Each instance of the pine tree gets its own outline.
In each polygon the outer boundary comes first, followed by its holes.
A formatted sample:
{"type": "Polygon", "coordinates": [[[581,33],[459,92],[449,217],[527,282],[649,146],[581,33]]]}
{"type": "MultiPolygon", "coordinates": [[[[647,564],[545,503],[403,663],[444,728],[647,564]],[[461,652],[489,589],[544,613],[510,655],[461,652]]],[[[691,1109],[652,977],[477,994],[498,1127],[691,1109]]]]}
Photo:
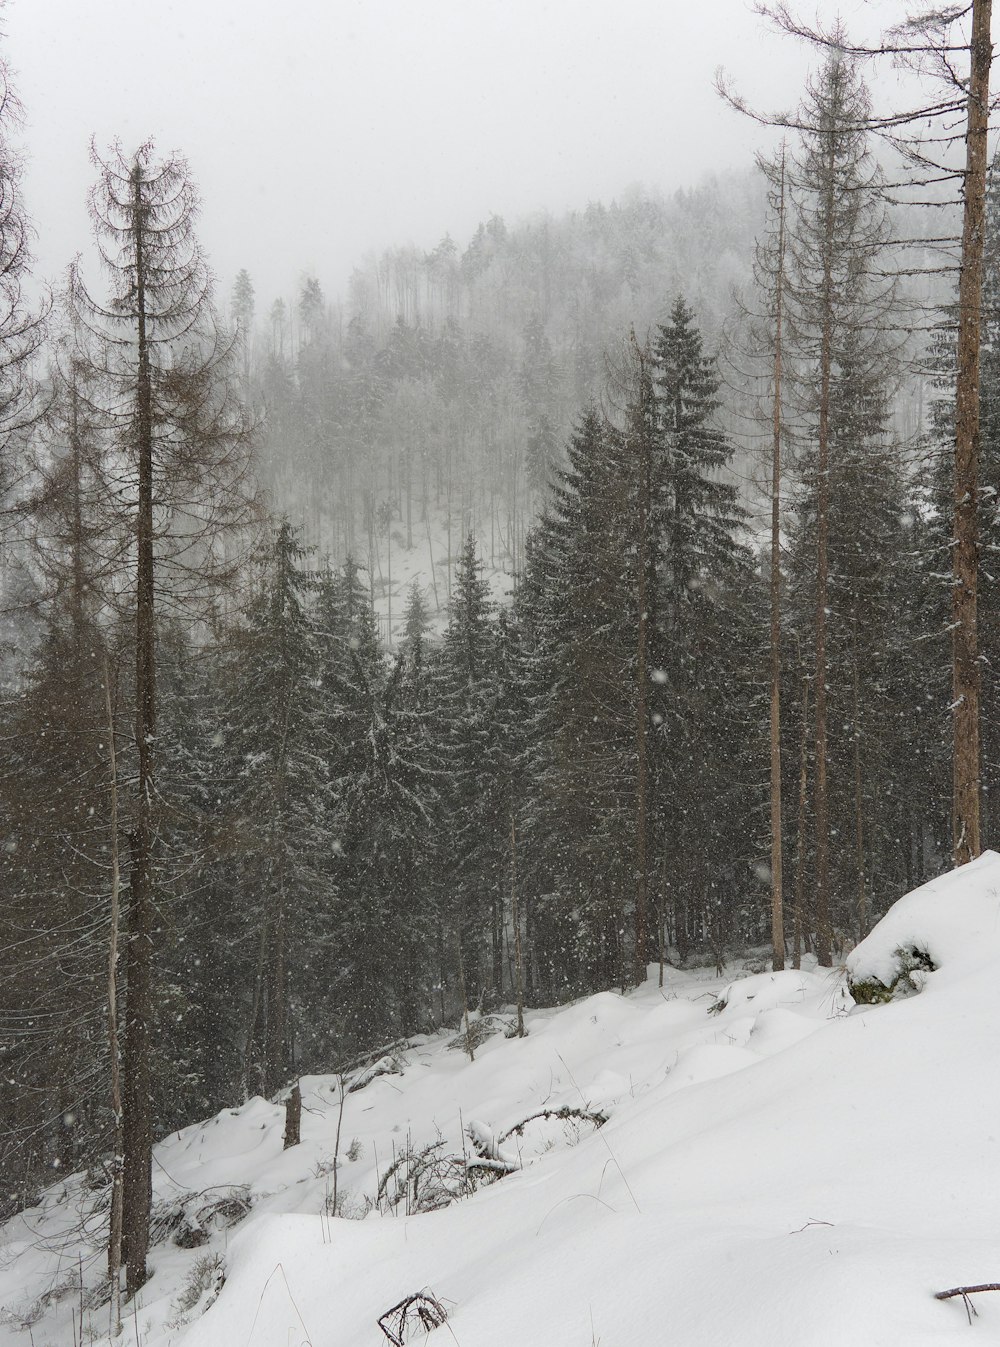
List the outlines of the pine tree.
{"type": "Polygon", "coordinates": [[[658,803],[654,828],[661,897],[673,892],[677,938],[683,950],[689,938],[708,925],[718,948],[738,934],[749,935],[742,907],[749,899],[747,888],[756,810],[760,809],[759,776],[748,758],[758,748],[750,732],[760,617],[761,588],[742,534],[746,520],[736,484],[726,476],[734,446],[716,425],[720,382],[714,358],[706,354],[691,309],[679,298],[653,340],[652,362],[655,426],[652,457],[653,586],[651,713],[656,727],[653,751],[653,794],[658,803]]]}
{"type": "Polygon", "coordinates": [[[232,633],[232,721],[226,732],[227,753],[238,788],[233,802],[234,826],[246,854],[239,871],[244,892],[257,895],[251,914],[253,959],[244,1051],[243,1088],[270,1095],[284,1083],[291,1066],[291,1007],[300,983],[316,977],[325,929],[329,930],[334,888],[329,830],[329,751],[319,680],[320,664],[309,613],[310,581],[304,570],[305,551],[287,520],[275,528],[261,588],[248,612],[246,627],[232,633]]]}
{"type": "Polygon", "coordinates": [[[530,564],[519,602],[528,629],[532,676],[531,773],[537,798],[524,825],[523,875],[530,901],[532,950],[540,997],[553,1000],[631,979],[621,935],[633,893],[635,764],[635,668],[636,594],[633,539],[634,465],[627,456],[624,439],[593,410],[584,415],[567,448],[568,466],[559,476],[550,505],[533,539],[530,564]]]}
{"type": "Polygon", "coordinates": [[[501,825],[493,810],[490,753],[490,712],[494,683],[493,606],[487,582],[483,579],[475,538],[468,534],[457,567],[439,673],[444,698],[443,711],[447,726],[444,751],[448,782],[447,802],[448,836],[443,840],[441,893],[440,930],[444,960],[458,971],[466,1006],[477,1003],[491,981],[486,957],[494,896],[500,881],[494,869],[494,831],[501,825]]]}

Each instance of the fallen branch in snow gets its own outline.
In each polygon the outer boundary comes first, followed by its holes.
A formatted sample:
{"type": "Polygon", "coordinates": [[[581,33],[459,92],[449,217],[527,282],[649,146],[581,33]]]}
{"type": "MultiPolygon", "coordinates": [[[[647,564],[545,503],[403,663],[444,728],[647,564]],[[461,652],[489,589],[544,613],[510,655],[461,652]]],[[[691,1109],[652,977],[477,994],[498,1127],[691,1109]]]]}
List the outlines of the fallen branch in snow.
{"type": "Polygon", "coordinates": [[[803,1226],[789,1233],[801,1233],[808,1228],[821,1225],[833,1228],[835,1223],[814,1218],[809,1218],[803,1226]]]}
{"type": "Polygon", "coordinates": [[[445,1151],[445,1140],[440,1140],[418,1149],[408,1147],[396,1158],[382,1176],[377,1189],[376,1202],[379,1207],[386,1201],[390,1209],[404,1205],[407,1215],[440,1209],[509,1174],[519,1167],[503,1159],[453,1154],[445,1151]]]}
{"type": "Polygon", "coordinates": [[[393,1347],[404,1347],[409,1328],[416,1328],[425,1334],[445,1323],[448,1317],[446,1309],[432,1293],[419,1292],[408,1296],[385,1312],[377,1321],[378,1326],[393,1347]]]}
{"type": "Polygon", "coordinates": [[[976,1293],[994,1291],[1000,1291],[1000,1283],[990,1283],[957,1287],[934,1293],[934,1299],[944,1300],[961,1296],[971,1326],[973,1314],[978,1317],[978,1312],[969,1297],[976,1293]]]}
{"type": "Polygon", "coordinates": [[[528,1124],[539,1119],[576,1120],[590,1122],[598,1129],[608,1121],[608,1115],[599,1110],[581,1109],[568,1106],[563,1106],[555,1110],[543,1109],[525,1118],[510,1128],[497,1139],[497,1146],[501,1145],[512,1136],[522,1134],[528,1124]]]}
{"type": "Polygon", "coordinates": [[[353,1078],[346,1092],[353,1093],[364,1088],[378,1077],[388,1075],[401,1074],[403,1065],[398,1054],[393,1052],[387,1052],[365,1067],[353,1078]]]}

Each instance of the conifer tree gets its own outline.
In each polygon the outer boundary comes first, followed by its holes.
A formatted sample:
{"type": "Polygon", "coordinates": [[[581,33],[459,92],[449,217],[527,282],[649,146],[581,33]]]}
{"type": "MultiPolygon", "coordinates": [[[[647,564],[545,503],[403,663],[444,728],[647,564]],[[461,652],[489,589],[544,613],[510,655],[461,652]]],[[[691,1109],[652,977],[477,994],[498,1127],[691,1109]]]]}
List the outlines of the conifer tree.
{"type": "Polygon", "coordinates": [[[526,825],[523,874],[530,890],[532,941],[540,995],[554,999],[632,979],[621,935],[633,893],[634,809],[636,772],[634,674],[636,617],[633,537],[634,465],[626,453],[625,440],[592,409],[585,414],[568,446],[568,467],[559,475],[548,511],[536,532],[522,605],[528,627],[534,629],[532,661],[538,676],[534,696],[531,761],[538,800],[526,825]]]}
{"type": "Polygon", "coordinates": [[[237,831],[245,843],[245,859],[240,868],[245,892],[257,895],[252,914],[253,958],[244,1052],[243,1089],[270,1095],[282,1085],[290,1068],[290,1006],[296,981],[306,973],[322,942],[324,912],[329,912],[332,895],[330,844],[327,831],[329,776],[319,684],[319,661],[308,610],[310,581],[303,568],[306,554],[289,522],[283,520],[274,531],[261,587],[248,612],[246,628],[234,632],[232,642],[233,719],[226,733],[227,750],[239,791],[234,802],[237,831]]]}
{"type": "Polygon", "coordinates": [[[235,561],[220,548],[222,535],[247,527],[253,516],[246,419],[234,388],[233,349],[221,336],[214,317],[209,274],[194,233],[198,199],[185,161],[175,156],[157,164],[151,143],[129,158],[116,146],[106,160],[91,151],[98,179],[90,195],[91,217],[111,291],[107,300],[96,299],[75,268],[70,289],[78,320],[89,330],[102,383],[102,405],[116,442],[118,477],[114,498],[131,541],[127,594],[132,606],[135,666],[134,696],[136,765],[128,888],[124,1065],[124,1234],[128,1292],[133,1295],[145,1281],[151,1194],[152,1115],[150,1061],[155,897],[156,624],[166,601],[181,615],[204,616],[206,599],[235,561]]]}
{"type": "Polygon", "coordinates": [[[490,758],[490,712],[494,683],[492,618],[493,606],[488,585],[482,576],[476,541],[471,532],[466,538],[455,575],[447,630],[440,658],[447,732],[444,752],[448,779],[448,835],[444,842],[442,876],[447,875],[447,891],[442,894],[441,923],[447,956],[458,970],[467,1001],[475,1005],[490,982],[485,955],[493,897],[499,881],[492,862],[495,852],[493,833],[501,824],[492,808],[493,783],[490,758]]]}
{"type": "Polygon", "coordinates": [[[653,589],[651,713],[654,719],[653,794],[658,803],[655,824],[657,867],[674,895],[677,936],[683,947],[689,932],[708,922],[720,944],[738,932],[736,904],[746,893],[753,818],[761,802],[747,754],[758,748],[750,732],[753,682],[746,674],[755,667],[755,625],[760,619],[760,591],[743,534],[745,515],[736,484],[726,476],[734,446],[717,426],[719,379],[714,358],[706,354],[692,310],[679,298],[651,343],[655,427],[652,458],[653,589]]]}

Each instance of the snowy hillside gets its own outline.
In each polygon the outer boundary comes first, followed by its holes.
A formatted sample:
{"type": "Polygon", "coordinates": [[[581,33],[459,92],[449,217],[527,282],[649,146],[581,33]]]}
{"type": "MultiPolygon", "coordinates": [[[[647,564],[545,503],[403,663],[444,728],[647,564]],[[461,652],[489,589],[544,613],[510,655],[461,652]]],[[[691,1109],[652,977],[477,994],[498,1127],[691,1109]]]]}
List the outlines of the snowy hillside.
{"type": "MultiPolygon", "coordinates": [[[[920,995],[855,1008],[843,972],[675,973],[626,997],[605,993],[560,1010],[528,1013],[526,1039],[506,1038],[500,1020],[480,1024],[474,1063],[448,1034],[412,1041],[348,1077],[341,1118],[339,1081],[329,1076],[303,1079],[302,1144],[282,1151],[283,1108],[259,1099],[165,1139],[153,1160],[159,1240],[151,1252],[152,1278],[129,1313],[121,1341],[146,1347],[360,1347],[385,1343],[378,1317],[412,1293],[422,1292],[449,1312],[432,1339],[473,1347],[607,1347],[660,1342],[685,1347],[824,1347],[848,1343],[867,1347],[1000,1339],[1000,1295],[979,1294],[972,1329],[962,1299],[935,1300],[935,1290],[1000,1280],[1000,1071],[1000,856],[987,852],[978,862],[902,900],[849,960],[854,982],[890,977],[898,949],[918,954],[920,995]]],[[[49,1190],[44,1202],[0,1231],[0,1347],[88,1342],[107,1333],[107,1308],[99,1304],[101,1217],[79,1175],[49,1190]]]]}

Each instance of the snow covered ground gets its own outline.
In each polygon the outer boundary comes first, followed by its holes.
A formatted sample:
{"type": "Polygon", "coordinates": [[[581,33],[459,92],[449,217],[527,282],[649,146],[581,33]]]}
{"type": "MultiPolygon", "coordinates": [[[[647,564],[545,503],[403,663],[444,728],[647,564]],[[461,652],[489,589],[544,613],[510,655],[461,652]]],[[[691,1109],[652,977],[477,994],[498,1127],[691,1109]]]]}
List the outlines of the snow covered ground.
{"type": "MultiPolygon", "coordinates": [[[[260,1098],[169,1137],[156,1149],[154,1176],[161,1239],[150,1252],[154,1274],[127,1318],[122,1342],[146,1347],[361,1347],[386,1343],[377,1318],[412,1292],[432,1294],[450,1316],[428,1339],[468,1347],[618,1347],[642,1343],[697,1347],[874,1347],[1000,1340],[1000,1293],[977,1295],[971,1328],[962,1299],[934,1300],[938,1289],[1000,1280],[1000,856],[991,854],[903,900],[849,960],[854,981],[892,974],[897,948],[921,950],[938,971],[919,970],[920,995],[855,1008],[842,969],[716,977],[713,970],[677,973],[625,997],[605,992],[559,1010],[528,1013],[526,1039],[507,1038],[495,1023],[471,1061],[444,1035],[416,1040],[380,1063],[390,1069],[344,1097],[332,1076],[303,1079],[302,1144],[282,1151],[283,1109],[260,1098]],[[605,1126],[579,1117],[527,1117],[562,1110],[608,1116],[605,1126]],[[399,1195],[407,1155],[422,1156],[399,1195]],[[477,1150],[493,1163],[476,1169],[477,1150]]],[[[0,1231],[0,1347],[55,1347],[107,1334],[107,1310],[90,1291],[100,1281],[102,1229],[93,1194],[75,1176],[0,1231]]]]}

